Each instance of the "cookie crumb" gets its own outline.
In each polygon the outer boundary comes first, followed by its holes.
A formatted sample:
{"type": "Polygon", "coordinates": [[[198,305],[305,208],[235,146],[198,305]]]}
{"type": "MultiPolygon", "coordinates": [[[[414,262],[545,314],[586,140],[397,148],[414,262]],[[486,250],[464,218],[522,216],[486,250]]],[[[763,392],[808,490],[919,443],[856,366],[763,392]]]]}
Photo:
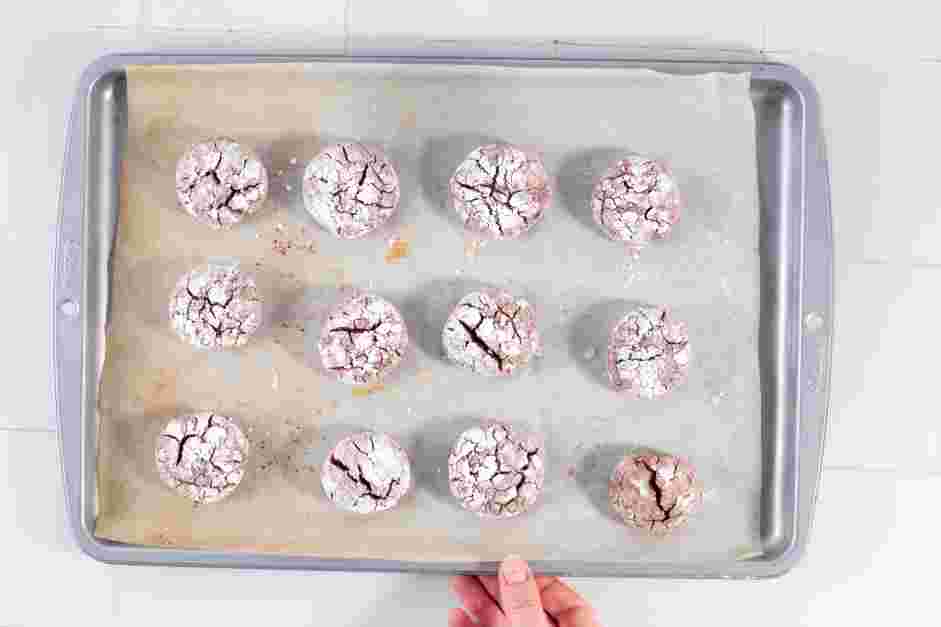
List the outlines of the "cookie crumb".
{"type": "Polygon", "coordinates": [[[351,390],[353,398],[359,398],[366,397],[383,390],[385,386],[379,382],[371,384],[356,386],[351,390]]]}
{"type": "Polygon", "coordinates": [[[293,246],[292,242],[290,240],[274,239],[272,241],[272,250],[276,253],[282,256],[286,256],[288,252],[293,246]]]}
{"type": "Polygon", "coordinates": [[[410,251],[410,245],[408,241],[398,237],[393,237],[388,242],[388,247],[385,253],[385,263],[396,263],[409,255],[410,251]]]}

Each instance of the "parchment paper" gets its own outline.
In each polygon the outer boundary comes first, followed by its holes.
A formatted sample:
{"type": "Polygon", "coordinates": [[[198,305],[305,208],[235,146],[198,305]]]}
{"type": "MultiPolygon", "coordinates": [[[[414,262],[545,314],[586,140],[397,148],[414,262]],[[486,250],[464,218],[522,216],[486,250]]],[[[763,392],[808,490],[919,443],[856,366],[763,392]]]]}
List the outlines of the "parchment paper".
{"type": "Polygon", "coordinates": [[[97,536],[135,544],[427,561],[498,559],[509,551],[574,567],[581,561],[696,561],[737,556],[755,546],[759,531],[761,404],[757,361],[758,263],[755,125],[748,75],[672,76],[630,69],[448,67],[431,65],[318,64],[130,68],[128,82],[130,130],[119,228],[112,262],[110,324],[100,392],[97,536]],[[447,181],[457,163],[478,144],[497,140],[538,148],[557,179],[554,203],[542,224],[521,241],[492,243],[474,251],[446,200],[447,181]],[[449,446],[461,430],[483,417],[503,418],[536,429],[546,436],[550,468],[540,506],[514,521],[485,521],[458,508],[447,490],[446,462],[449,446]],[[307,218],[299,195],[302,167],[326,143],[352,137],[383,145],[399,170],[403,191],[399,219],[382,235],[363,241],[337,242],[307,218]],[[348,286],[374,290],[401,306],[416,350],[397,378],[380,388],[351,388],[322,378],[310,359],[323,306],[348,286]],[[528,297],[538,309],[546,349],[534,368],[511,381],[483,379],[443,361],[440,336],[446,313],[463,294],[482,284],[505,286],[528,297]],[[235,258],[256,275],[269,305],[269,327],[243,350],[213,354],[194,350],[174,337],[165,318],[168,293],[177,277],[198,262],[235,258]],[[161,485],[153,463],[154,438],[170,416],[201,408],[238,418],[253,444],[249,471],[234,495],[219,505],[195,507],[161,485]],[[673,235],[630,264],[624,246],[605,239],[592,221],[588,198],[595,178],[616,158],[631,151],[656,155],[671,163],[689,205],[673,235]],[[173,170],[177,157],[192,142],[221,133],[255,147],[269,168],[272,188],[267,208],[231,232],[218,233],[197,224],[175,206],[173,170]],[[609,389],[604,376],[605,346],[612,322],[636,303],[666,303],[690,323],[694,359],[690,383],[661,401],[628,400],[609,389]],[[684,454],[698,467],[708,489],[705,508],[686,530],[668,540],[649,540],[610,517],[605,486],[616,460],[638,446],[684,454]],[[411,454],[418,486],[397,510],[368,518],[335,512],[320,490],[319,467],[328,446],[359,427],[385,430],[400,439],[411,454]],[[401,241],[390,250],[385,239],[394,235],[401,241]]]}

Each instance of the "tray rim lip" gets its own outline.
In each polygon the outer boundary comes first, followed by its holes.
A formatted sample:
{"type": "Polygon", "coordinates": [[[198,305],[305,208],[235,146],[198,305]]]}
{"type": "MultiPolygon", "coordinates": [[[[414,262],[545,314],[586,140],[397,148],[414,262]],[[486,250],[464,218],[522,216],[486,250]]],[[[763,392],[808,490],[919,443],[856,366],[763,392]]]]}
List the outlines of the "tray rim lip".
{"type": "MultiPolygon", "coordinates": [[[[797,94],[803,107],[803,154],[805,181],[801,210],[805,215],[811,191],[819,195],[820,243],[815,252],[822,253],[825,272],[806,273],[805,255],[807,240],[806,219],[800,243],[800,263],[803,270],[800,313],[802,319],[807,280],[818,277],[816,311],[824,312],[824,323],[817,336],[825,342],[819,354],[821,379],[815,396],[819,433],[815,443],[815,474],[810,488],[797,487],[797,521],[787,543],[771,557],[759,560],[719,560],[695,564],[696,572],[677,573],[671,562],[643,562],[643,572],[618,572],[624,564],[593,563],[573,574],[548,563],[532,561],[534,568],[548,575],[627,578],[632,577],[684,579],[763,579],[780,577],[790,571],[806,552],[823,466],[823,451],[828,429],[833,323],[833,246],[828,163],[820,126],[817,90],[807,76],[790,64],[761,60],[752,61],[715,58],[683,59],[599,56],[579,58],[490,56],[465,56],[393,53],[359,55],[264,51],[183,50],[111,53],[100,57],[87,66],[79,78],[68,121],[55,244],[53,255],[51,356],[59,454],[68,522],[79,548],[91,558],[106,563],[367,572],[390,572],[490,574],[496,572],[496,562],[477,562],[468,569],[468,562],[420,562],[378,559],[337,559],[312,556],[152,547],[121,544],[97,538],[84,522],[80,504],[72,498],[64,432],[65,418],[59,391],[63,376],[56,339],[63,321],[58,305],[68,296],[61,280],[71,269],[60,264],[67,239],[64,232],[70,193],[70,170],[80,169],[71,159],[77,143],[84,145],[85,105],[93,89],[104,78],[133,64],[171,65],[186,64],[316,63],[321,62],[439,64],[477,66],[616,67],[662,68],[693,66],[705,71],[752,72],[754,78],[779,82],[797,94]],[[814,191],[806,183],[806,172],[812,169],[821,177],[814,191]]],[[[798,421],[804,419],[804,387],[797,386],[798,421]]],[[[805,350],[797,352],[798,372],[805,371],[805,350]]],[[[78,269],[84,274],[84,258],[78,269]]]]}

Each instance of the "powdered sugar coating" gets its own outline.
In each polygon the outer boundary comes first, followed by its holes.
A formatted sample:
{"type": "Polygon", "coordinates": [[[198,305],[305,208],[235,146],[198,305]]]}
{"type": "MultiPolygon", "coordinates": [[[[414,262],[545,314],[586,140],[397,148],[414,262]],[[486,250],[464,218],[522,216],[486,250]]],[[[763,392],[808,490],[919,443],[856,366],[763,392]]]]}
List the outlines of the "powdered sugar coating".
{"type": "Polygon", "coordinates": [[[262,324],[262,300],[253,277],[241,271],[237,265],[210,265],[191,270],[180,278],[171,294],[169,305],[169,315],[171,326],[181,339],[199,348],[218,349],[243,346],[262,324]]]}
{"type": "Polygon", "coordinates": [[[682,206],[682,200],[675,180],[663,162],[640,156],[631,156],[616,163],[602,176],[593,189],[591,203],[595,221],[610,239],[638,244],[644,244],[654,238],[662,238],[667,236],[679,219],[682,206]]]}
{"type": "Polygon", "coordinates": [[[317,155],[306,167],[303,179],[303,196],[307,210],[323,227],[337,237],[343,239],[353,239],[365,236],[389,220],[396,210],[400,199],[399,178],[393,165],[379,148],[358,143],[343,143],[330,146],[317,155]]]}
{"type": "Polygon", "coordinates": [[[657,535],[663,535],[684,524],[701,503],[702,491],[692,466],[684,459],[667,455],[627,456],[613,471],[609,485],[609,497],[612,509],[626,524],[646,530],[657,535]]]}
{"type": "Polygon", "coordinates": [[[508,376],[527,365],[540,350],[541,343],[532,306],[524,299],[518,298],[503,290],[488,289],[471,293],[462,298],[447,319],[443,332],[443,342],[446,354],[454,362],[477,373],[489,376],[508,376]]]}
{"type": "Polygon", "coordinates": [[[633,397],[651,399],[662,396],[686,380],[691,357],[691,352],[686,324],[673,319],[665,307],[643,307],[630,312],[616,324],[612,332],[608,353],[608,373],[612,384],[617,390],[626,392],[633,397]]]}
{"type": "Polygon", "coordinates": [[[321,482],[325,493],[339,509],[356,513],[366,514],[392,509],[407,494],[411,486],[411,469],[407,453],[393,438],[384,434],[366,431],[352,435],[341,440],[333,449],[322,465],[321,482]]]}
{"type": "Polygon", "coordinates": [[[408,333],[404,320],[396,307],[383,298],[370,294],[364,294],[352,297],[338,304],[329,312],[322,330],[318,346],[324,368],[338,380],[347,384],[363,384],[379,382],[401,363],[408,345],[408,333]]]}
{"type": "Polygon", "coordinates": [[[452,493],[464,508],[483,516],[507,518],[519,515],[531,507],[538,499],[543,489],[545,474],[542,442],[536,435],[517,433],[508,425],[500,423],[490,423],[469,429],[459,436],[452,447],[448,460],[449,480],[452,493]]]}
{"type": "Polygon", "coordinates": [[[454,207],[467,229],[480,235],[500,239],[512,239],[518,237],[543,219],[545,210],[550,206],[552,193],[547,173],[541,159],[509,144],[492,144],[477,148],[459,165],[450,181],[449,189],[454,207]]]}
{"type": "Polygon", "coordinates": [[[225,229],[239,223],[247,216],[255,212],[264,202],[268,189],[268,176],[266,168],[251,150],[231,139],[220,137],[195,144],[182,155],[177,164],[175,177],[178,205],[198,221],[215,229],[225,229]]]}
{"type": "Polygon", "coordinates": [[[158,473],[166,485],[197,503],[210,503],[222,500],[233,492],[244,476],[244,462],[249,449],[249,444],[242,431],[231,418],[217,414],[206,412],[176,417],[169,422],[157,439],[155,456],[158,473]]]}

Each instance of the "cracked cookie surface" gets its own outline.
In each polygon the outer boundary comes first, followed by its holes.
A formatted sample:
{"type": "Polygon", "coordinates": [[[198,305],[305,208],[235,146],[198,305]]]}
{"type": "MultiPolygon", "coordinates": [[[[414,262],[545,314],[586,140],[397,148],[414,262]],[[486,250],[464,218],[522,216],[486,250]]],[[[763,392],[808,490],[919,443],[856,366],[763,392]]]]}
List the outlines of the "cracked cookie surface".
{"type": "Polygon", "coordinates": [[[227,229],[238,223],[261,207],[267,195],[268,187],[268,174],[263,164],[251,150],[231,139],[225,138],[214,138],[194,145],[185,152],[177,163],[175,176],[176,192],[179,206],[199,222],[205,224],[214,229],[227,229]]]}
{"type": "Polygon", "coordinates": [[[346,299],[334,307],[328,314],[322,329],[318,345],[323,367],[337,380],[347,384],[364,384],[380,382],[403,361],[408,344],[408,333],[404,320],[396,307],[383,298],[370,294],[362,294],[346,299]]]}
{"type": "Polygon", "coordinates": [[[610,381],[616,390],[624,392],[636,398],[653,399],[664,395],[685,381],[688,374],[691,356],[687,324],[674,320],[665,307],[643,307],[630,312],[616,324],[612,332],[608,352],[608,372],[610,381]]]}
{"type": "Polygon", "coordinates": [[[341,143],[330,146],[317,155],[306,167],[303,179],[303,195],[306,208],[318,223],[335,236],[342,239],[353,239],[365,236],[389,220],[397,209],[400,198],[400,186],[397,172],[385,154],[378,148],[358,143],[341,143]]]}
{"type": "Polygon", "coordinates": [[[249,449],[249,444],[242,431],[231,418],[208,412],[176,417],[170,421],[158,437],[155,454],[157,468],[159,475],[166,485],[197,503],[210,503],[222,500],[233,492],[244,476],[244,461],[249,449]]]}
{"type": "Polygon", "coordinates": [[[469,429],[459,436],[452,447],[448,460],[449,482],[452,494],[465,509],[484,516],[503,518],[517,516],[531,507],[537,500],[543,489],[545,474],[543,447],[540,438],[532,434],[517,433],[509,425],[493,422],[469,429]]]}
{"type": "Polygon", "coordinates": [[[488,289],[470,293],[461,299],[446,321],[443,333],[443,342],[446,354],[454,362],[477,373],[489,376],[508,376],[527,365],[540,350],[540,339],[532,306],[525,300],[498,289],[488,289]]]}
{"type": "Polygon", "coordinates": [[[611,476],[609,486],[609,498],[612,509],[626,524],[643,529],[657,535],[663,535],[684,524],[701,503],[702,491],[693,468],[685,459],[667,455],[641,455],[627,457],[618,464],[611,476]]]}
{"type": "Polygon", "coordinates": [[[239,270],[238,266],[209,265],[192,270],[180,278],[171,294],[169,306],[170,325],[181,339],[199,348],[220,349],[243,346],[262,324],[262,300],[252,276],[239,270]]]}
{"type": "Polygon", "coordinates": [[[321,482],[325,493],[338,508],[347,511],[364,514],[392,509],[408,492],[411,485],[411,471],[408,457],[404,449],[389,435],[369,431],[354,434],[339,441],[322,465],[321,482]]]}
{"type": "Polygon", "coordinates": [[[552,194],[548,175],[540,158],[527,153],[518,147],[506,144],[492,144],[477,148],[458,166],[449,183],[449,190],[454,208],[467,229],[479,235],[499,239],[512,239],[518,237],[540,221],[550,204],[552,194]]]}
{"type": "Polygon", "coordinates": [[[618,162],[602,175],[592,191],[591,206],[595,221],[610,239],[643,245],[652,239],[666,237],[678,221],[680,216],[682,201],[675,179],[664,164],[656,160],[640,156],[631,156],[618,162]]]}

